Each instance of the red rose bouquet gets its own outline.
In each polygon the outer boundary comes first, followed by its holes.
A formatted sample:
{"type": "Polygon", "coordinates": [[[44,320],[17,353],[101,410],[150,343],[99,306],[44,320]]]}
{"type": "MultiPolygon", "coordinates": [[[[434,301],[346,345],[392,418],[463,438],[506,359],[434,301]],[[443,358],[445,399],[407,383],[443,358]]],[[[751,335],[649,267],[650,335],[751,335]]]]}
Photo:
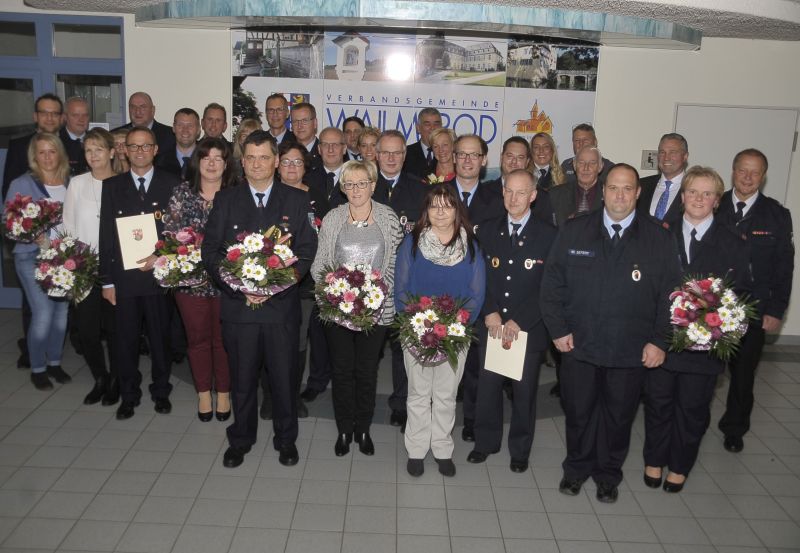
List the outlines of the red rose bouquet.
{"type": "Polygon", "coordinates": [[[466,304],[465,300],[455,299],[448,295],[439,296],[410,296],[403,312],[397,314],[395,325],[398,329],[401,342],[420,363],[429,365],[438,364],[447,359],[451,366],[455,370],[459,353],[467,349],[474,338],[474,333],[469,323],[471,313],[462,307],[466,304]]]}
{"type": "Polygon", "coordinates": [[[380,318],[388,290],[380,271],[368,265],[344,265],[336,268],[331,266],[323,270],[323,276],[315,288],[316,301],[319,306],[321,319],[334,323],[354,331],[369,331],[380,318]]]}
{"type": "Polygon", "coordinates": [[[748,327],[748,320],[755,317],[754,303],[739,297],[722,279],[711,276],[704,279],[690,278],[677,290],[670,295],[671,305],[670,311],[673,330],[670,351],[707,351],[712,355],[724,361],[728,361],[736,351],[748,327]]]}
{"type": "Polygon", "coordinates": [[[220,264],[220,275],[223,281],[234,290],[249,295],[270,297],[283,291],[297,283],[297,274],[292,266],[297,260],[290,247],[290,234],[282,235],[280,230],[273,226],[265,232],[241,233],[237,236],[237,242],[228,247],[226,256],[220,264]]]}
{"type": "Polygon", "coordinates": [[[15,241],[26,243],[32,243],[42,234],[61,223],[63,207],[61,203],[44,198],[33,200],[31,196],[23,196],[17,192],[14,198],[6,202],[4,214],[5,218],[5,233],[8,238],[15,241]]]}
{"type": "Polygon", "coordinates": [[[154,276],[160,286],[167,288],[176,287],[195,287],[201,285],[207,281],[207,274],[202,263],[200,248],[203,240],[203,234],[198,232],[192,227],[185,227],[177,232],[164,231],[164,238],[156,243],[155,248],[159,256],[154,265],[154,276]]]}
{"type": "Polygon", "coordinates": [[[77,304],[88,296],[98,277],[98,255],[89,245],[66,235],[50,241],[49,248],[43,248],[37,256],[38,265],[35,269],[34,275],[35,279],[44,292],[51,298],[65,298],[77,304]]]}

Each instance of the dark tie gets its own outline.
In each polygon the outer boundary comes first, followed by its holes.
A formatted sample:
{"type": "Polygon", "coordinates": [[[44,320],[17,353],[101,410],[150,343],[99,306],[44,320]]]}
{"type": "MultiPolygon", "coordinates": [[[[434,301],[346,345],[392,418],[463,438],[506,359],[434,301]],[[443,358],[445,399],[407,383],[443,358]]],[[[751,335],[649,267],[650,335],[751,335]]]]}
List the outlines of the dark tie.
{"type": "Polygon", "coordinates": [[[615,231],[612,237],[611,238],[612,246],[616,246],[619,242],[621,238],[620,231],[621,233],[622,228],[623,227],[619,224],[616,223],[611,225],[612,229],[615,231]]]}
{"type": "Polygon", "coordinates": [[[333,172],[328,172],[326,176],[326,191],[328,196],[330,196],[333,190],[335,182],[335,173],[333,172]]]}
{"type": "Polygon", "coordinates": [[[146,191],[144,184],[146,179],[144,177],[140,177],[138,178],[139,184],[138,191],[141,199],[143,200],[145,199],[146,191]]]}
{"type": "Polygon", "coordinates": [[[744,215],[744,208],[746,207],[746,203],[741,201],[740,201],[736,203],[737,209],[737,210],[734,217],[736,223],[740,222],[743,219],[744,215]]]}
{"type": "Polygon", "coordinates": [[[517,244],[519,236],[518,232],[521,226],[521,223],[516,223],[512,222],[511,225],[512,229],[511,236],[511,242],[512,248],[517,244]]]}
{"type": "Polygon", "coordinates": [[[689,247],[689,263],[693,262],[698,254],[700,245],[700,241],[696,239],[697,230],[693,229],[691,232],[691,237],[689,247]]]}
{"type": "Polygon", "coordinates": [[[184,157],[186,156],[182,157],[181,177],[184,178],[186,177],[188,171],[188,167],[190,159],[190,157],[184,157]]]}
{"type": "Polygon", "coordinates": [[[462,191],[462,199],[465,206],[469,206],[469,200],[471,193],[466,191],[462,191]]]}
{"type": "Polygon", "coordinates": [[[258,192],[254,194],[258,199],[257,207],[261,208],[265,207],[264,203],[263,202],[265,195],[265,193],[258,192]]]}
{"type": "Polygon", "coordinates": [[[669,180],[665,180],[665,190],[660,197],[658,201],[654,215],[656,219],[661,220],[663,219],[666,213],[668,205],[669,197],[669,190],[673,182],[669,180]]]}
{"type": "Polygon", "coordinates": [[[546,176],[548,171],[546,170],[548,169],[540,169],[539,172],[539,179],[544,179],[546,176]]]}
{"type": "Polygon", "coordinates": [[[433,160],[433,156],[432,149],[430,148],[428,148],[426,158],[427,163],[430,164],[431,164],[433,160]]]}

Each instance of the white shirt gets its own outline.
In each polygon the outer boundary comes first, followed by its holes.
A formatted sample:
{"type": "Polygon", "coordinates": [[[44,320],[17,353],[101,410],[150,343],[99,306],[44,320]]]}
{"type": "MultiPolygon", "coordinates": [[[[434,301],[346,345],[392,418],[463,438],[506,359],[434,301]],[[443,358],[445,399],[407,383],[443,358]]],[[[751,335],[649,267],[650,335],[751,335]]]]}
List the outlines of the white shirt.
{"type": "Polygon", "coordinates": [[[63,224],[65,232],[75,238],[97,249],[99,244],[100,209],[101,203],[102,181],[94,178],[90,171],[72,178],[66,193],[63,209],[63,224]]]}
{"type": "Polygon", "coordinates": [[[731,197],[735,213],[738,209],[736,204],[741,201],[745,201],[745,206],[743,210],[743,216],[746,216],[748,212],[755,202],[761,192],[757,192],[750,197],[746,200],[742,200],[737,197],[735,189],[733,189],[732,192],[731,197]]]}
{"type": "MultiPolygon", "coordinates": [[[[652,198],[649,213],[654,216],[660,199],[666,188],[665,180],[667,180],[662,174],[656,187],[652,198]]],[[[680,191],[682,182],[685,172],[682,172],[670,180],[672,184],[671,184],[669,192],[669,198],[667,204],[667,211],[670,207],[680,191]]]]}

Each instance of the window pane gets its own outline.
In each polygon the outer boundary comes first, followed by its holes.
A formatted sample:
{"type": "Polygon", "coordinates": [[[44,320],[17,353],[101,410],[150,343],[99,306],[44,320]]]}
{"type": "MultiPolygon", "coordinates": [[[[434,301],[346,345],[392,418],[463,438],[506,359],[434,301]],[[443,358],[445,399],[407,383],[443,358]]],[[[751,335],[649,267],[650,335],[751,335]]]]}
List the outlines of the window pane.
{"type": "Polygon", "coordinates": [[[36,46],[35,25],[31,22],[0,21],[0,56],[37,56],[36,46]]]}
{"type": "Polygon", "coordinates": [[[16,136],[33,132],[34,126],[32,119],[34,108],[33,84],[32,80],[28,79],[0,78],[0,106],[4,106],[0,111],[0,148],[7,148],[8,140],[16,136]]]}
{"type": "Polygon", "coordinates": [[[56,89],[59,96],[66,99],[76,96],[86,99],[90,108],[90,122],[109,123],[112,128],[121,124],[122,118],[121,84],[122,78],[117,76],[69,75],[59,74],[56,78],[56,89]]]}
{"type": "Polygon", "coordinates": [[[119,26],[89,25],[65,24],[53,24],[54,34],[53,52],[56,57],[118,59],[122,58],[120,30],[119,26]]]}

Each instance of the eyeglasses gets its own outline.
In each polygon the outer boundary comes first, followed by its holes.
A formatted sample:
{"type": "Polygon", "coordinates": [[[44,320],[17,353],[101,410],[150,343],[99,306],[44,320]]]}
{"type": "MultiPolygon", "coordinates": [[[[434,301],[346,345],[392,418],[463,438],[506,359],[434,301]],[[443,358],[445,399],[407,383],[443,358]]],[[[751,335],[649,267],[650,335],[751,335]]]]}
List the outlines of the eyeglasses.
{"type": "Polygon", "coordinates": [[[304,118],[302,119],[292,119],[291,121],[292,125],[301,126],[309,124],[316,119],[314,118],[304,118]]]}
{"type": "Polygon", "coordinates": [[[62,113],[61,111],[53,111],[37,110],[36,113],[43,116],[48,117],[59,117],[63,114],[62,113]]]}
{"type": "Polygon", "coordinates": [[[140,145],[136,144],[126,144],[127,149],[133,152],[143,151],[144,152],[149,152],[156,144],[144,144],[140,145]]]}
{"type": "Polygon", "coordinates": [[[266,111],[268,115],[282,114],[282,113],[286,111],[286,107],[283,107],[279,108],[267,108],[266,111]]]}
{"type": "Polygon", "coordinates": [[[402,156],[404,152],[402,151],[380,151],[379,149],[378,153],[379,155],[387,157],[398,157],[402,156]]]}
{"type": "Polygon", "coordinates": [[[295,166],[295,167],[299,167],[304,165],[304,160],[302,159],[284,159],[280,161],[280,165],[284,167],[295,166]]]}
{"type": "Polygon", "coordinates": [[[334,148],[341,147],[345,146],[345,143],[335,142],[324,142],[320,141],[319,144],[321,148],[333,149],[334,148]]]}
{"type": "Polygon", "coordinates": [[[483,153],[477,152],[455,152],[456,159],[463,160],[469,158],[473,160],[478,160],[485,156],[483,153]]]}
{"type": "Polygon", "coordinates": [[[345,190],[352,190],[355,188],[361,189],[365,189],[373,183],[370,181],[360,181],[356,182],[342,182],[341,185],[345,190]]]}

